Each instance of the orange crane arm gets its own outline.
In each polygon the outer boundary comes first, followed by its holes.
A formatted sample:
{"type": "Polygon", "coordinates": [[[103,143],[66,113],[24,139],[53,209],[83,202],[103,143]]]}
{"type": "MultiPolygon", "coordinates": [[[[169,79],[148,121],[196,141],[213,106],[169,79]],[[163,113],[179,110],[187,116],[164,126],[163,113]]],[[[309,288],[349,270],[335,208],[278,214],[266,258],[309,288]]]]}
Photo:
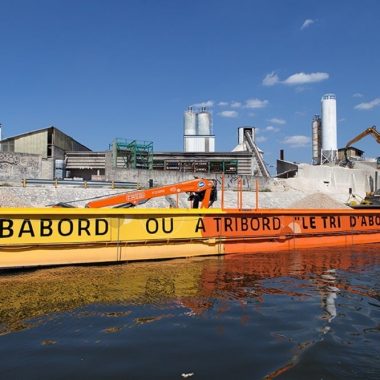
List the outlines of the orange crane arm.
{"type": "Polygon", "coordinates": [[[100,199],[88,202],[86,205],[87,208],[95,208],[110,207],[114,206],[119,207],[132,207],[145,202],[152,198],[170,195],[174,195],[185,192],[190,193],[189,199],[193,201],[193,207],[198,208],[199,201],[201,204],[201,208],[208,208],[216,200],[217,194],[215,181],[201,178],[164,186],[142,190],[132,191],[121,194],[100,199]]]}

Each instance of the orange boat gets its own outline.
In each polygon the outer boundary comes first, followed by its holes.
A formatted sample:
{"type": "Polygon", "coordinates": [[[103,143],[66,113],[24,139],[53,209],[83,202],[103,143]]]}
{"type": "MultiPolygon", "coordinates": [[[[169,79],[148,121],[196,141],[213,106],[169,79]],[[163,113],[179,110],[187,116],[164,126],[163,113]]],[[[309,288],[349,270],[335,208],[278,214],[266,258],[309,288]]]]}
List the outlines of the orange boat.
{"type": "Polygon", "coordinates": [[[101,208],[97,208],[98,204],[92,202],[88,208],[3,208],[0,220],[0,268],[8,268],[38,266],[159,259],[238,253],[271,252],[319,247],[337,247],[380,242],[380,210],[356,209],[306,209],[302,210],[284,209],[212,209],[207,207],[216,199],[216,189],[212,181],[198,179],[174,185],[128,193],[120,195],[121,199],[110,197],[107,201],[101,200],[101,208]],[[141,209],[109,208],[110,204],[134,205],[143,202],[153,196],[153,191],[159,196],[184,192],[190,193],[190,198],[194,203],[198,203],[204,208],[180,209],[141,209]],[[146,192],[144,198],[141,192],[146,192]]]}

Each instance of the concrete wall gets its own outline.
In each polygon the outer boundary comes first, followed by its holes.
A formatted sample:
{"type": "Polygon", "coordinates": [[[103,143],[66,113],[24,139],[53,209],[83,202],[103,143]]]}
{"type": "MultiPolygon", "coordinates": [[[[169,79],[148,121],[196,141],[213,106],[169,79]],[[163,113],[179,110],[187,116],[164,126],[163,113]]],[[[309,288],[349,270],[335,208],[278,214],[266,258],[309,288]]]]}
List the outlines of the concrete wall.
{"type": "Polygon", "coordinates": [[[54,179],[54,162],[55,160],[51,158],[47,159],[42,159],[41,162],[41,170],[38,178],[41,179],[54,179]]]}
{"type": "Polygon", "coordinates": [[[25,178],[40,178],[42,167],[42,160],[40,155],[35,155],[20,153],[15,153],[7,152],[9,153],[0,152],[0,181],[19,182],[25,178]]]}
{"type": "Polygon", "coordinates": [[[300,164],[298,170],[297,177],[286,180],[293,187],[303,189],[306,191],[325,191],[339,193],[348,193],[350,187],[354,194],[362,195],[371,190],[370,186],[370,182],[375,181],[376,175],[379,176],[380,172],[377,170],[368,166],[353,169],[334,166],[312,165],[300,164]]]}

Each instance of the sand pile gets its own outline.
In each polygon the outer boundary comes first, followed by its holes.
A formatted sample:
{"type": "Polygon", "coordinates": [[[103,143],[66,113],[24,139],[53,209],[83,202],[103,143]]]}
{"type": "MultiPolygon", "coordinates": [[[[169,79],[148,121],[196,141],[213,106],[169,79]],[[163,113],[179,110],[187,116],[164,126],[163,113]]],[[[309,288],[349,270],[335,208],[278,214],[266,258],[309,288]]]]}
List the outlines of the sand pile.
{"type": "Polygon", "coordinates": [[[323,193],[314,193],[305,197],[300,200],[294,202],[289,205],[289,208],[300,209],[312,209],[316,208],[323,209],[339,209],[350,208],[350,207],[341,202],[338,201],[323,193]]]}

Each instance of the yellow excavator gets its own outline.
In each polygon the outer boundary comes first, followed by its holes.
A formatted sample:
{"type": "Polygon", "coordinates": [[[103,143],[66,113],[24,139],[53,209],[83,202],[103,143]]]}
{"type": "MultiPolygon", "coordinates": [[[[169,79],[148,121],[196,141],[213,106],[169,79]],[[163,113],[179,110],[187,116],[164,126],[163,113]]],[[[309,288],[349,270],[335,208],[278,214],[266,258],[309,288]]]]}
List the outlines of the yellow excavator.
{"type": "MultiPolygon", "coordinates": [[[[353,162],[349,159],[347,155],[347,151],[352,145],[368,135],[370,135],[375,138],[376,142],[380,144],[380,134],[377,130],[375,125],[372,125],[374,126],[368,128],[349,141],[347,143],[344,150],[344,157],[345,157],[342,163],[341,162],[341,166],[347,166],[351,168],[353,167],[353,162]]],[[[377,162],[378,169],[380,165],[380,161],[378,157],[377,162]]]]}
{"type": "MultiPolygon", "coordinates": [[[[350,189],[350,200],[347,204],[354,208],[380,208],[380,189],[366,193],[365,197],[358,201],[357,200],[356,196],[352,194],[352,189],[350,189]]],[[[341,166],[347,166],[351,168],[353,167],[352,161],[348,158],[347,154],[347,150],[356,142],[368,135],[370,135],[375,138],[376,142],[380,144],[380,134],[377,130],[375,125],[368,128],[359,134],[348,142],[345,147],[344,154],[345,158],[341,166]]],[[[380,156],[377,159],[377,168],[380,169],[380,156]]]]}

